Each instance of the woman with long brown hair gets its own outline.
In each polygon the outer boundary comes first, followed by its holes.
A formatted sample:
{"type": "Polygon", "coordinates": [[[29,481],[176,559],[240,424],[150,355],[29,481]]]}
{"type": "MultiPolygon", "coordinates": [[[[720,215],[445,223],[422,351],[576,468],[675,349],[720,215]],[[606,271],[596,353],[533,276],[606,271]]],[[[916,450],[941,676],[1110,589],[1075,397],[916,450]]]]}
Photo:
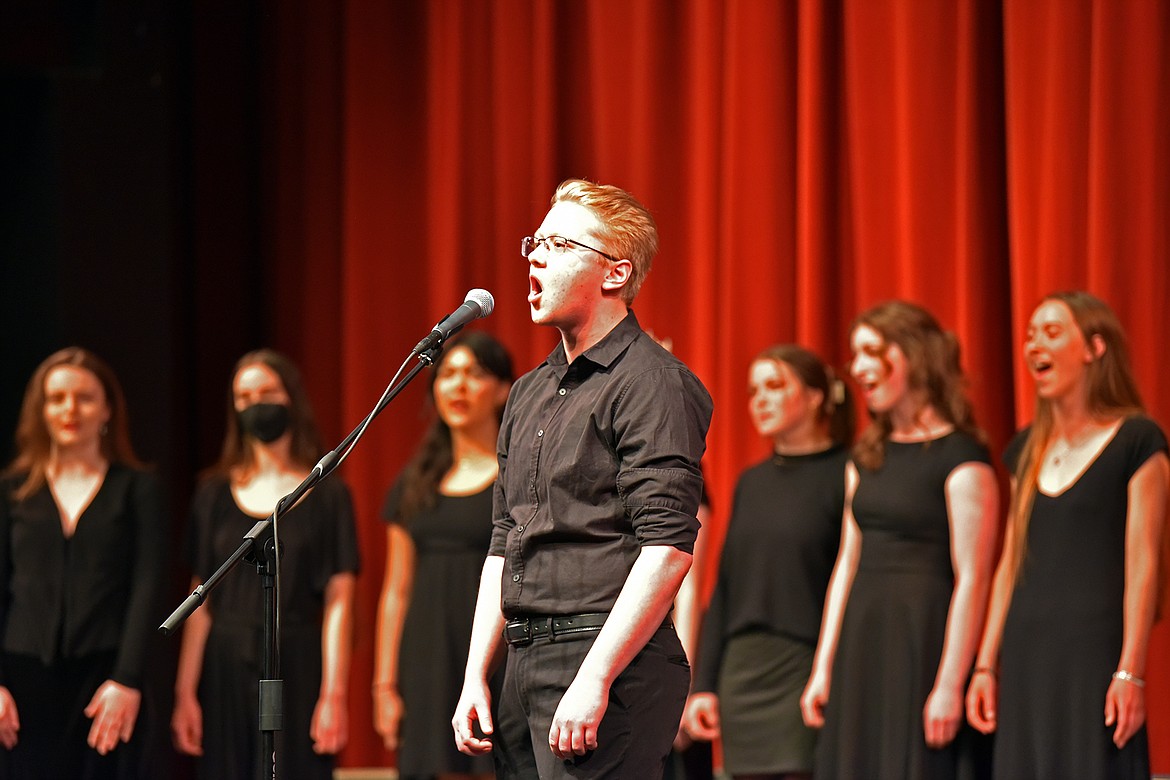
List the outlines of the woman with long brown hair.
{"type": "Polygon", "coordinates": [[[998,531],[996,479],[964,391],[958,343],[925,308],[895,300],[861,313],[851,330],[851,371],[872,417],[860,438],[846,473],[846,500],[841,547],[831,580],[812,674],[801,701],[806,724],[825,727],[818,741],[815,769],[818,778],[944,779],[957,777],[964,751],[956,740],[964,724],[963,695],[977,645],[989,590],[998,531]]]}
{"type": "Polygon", "coordinates": [[[987,623],[966,701],[970,722],[984,732],[996,731],[994,769],[997,777],[1062,778],[1072,777],[1149,778],[1150,772],[1145,723],[1144,675],[1158,588],[1158,559],[1170,479],[1166,439],[1160,427],[1146,416],[1131,370],[1124,335],[1118,320],[1105,303],[1084,291],[1048,295],[1034,311],[1026,332],[1025,359],[1036,388],[1035,420],[1010,443],[1005,458],[1013,472],[1012,500],[1003,554],[995,576],[987,623]]]}
{"type": "Polygon", "coordinates": [[[0,634],[4,656],[0,670],[0,740],[7,777],[132,777],[136,768],[134,746],[117,747],[132,739],[142,699],[141,686],[147,643],[154,626],[154,598],[160,584],[167,526],[161,515],[157,481],[139,462],[131,446],[122,389],[109,365],[89,351],[74,346],[54,353],[39,365],[26,388],[16,436],[16,456],[0,482],[0,634]]]}
{"type": "MultiPolygon", "coordinates": [[[[302,778],[331,778],[335,755],[348,740],[347,696],[352,634],[354,587],[358,556],[352,502],[346,484],[333,477],[320,483],[279,519],[281,583],[281,672],[283,680],[283,723],[276,740],[278,772],[302,778]]],[[[196,588],[233,552],[256,522],[270,515],[277,502],[300,485],[323,453],[313,414],[298,370],[285,356],[267,349],[248,353],[236,365],[228,394],[226,434],[221,457],[200,485],[192,501],[187,551],[196,588]]],[[[263,766],[258,729],[258,681],[262,673],[263,596],[260,578],[241,567],[221,584],[185,623],[176,682],[172,732],[178,750],[199,757],[199,777],[220,780],[255,778],[263,766]]]]}

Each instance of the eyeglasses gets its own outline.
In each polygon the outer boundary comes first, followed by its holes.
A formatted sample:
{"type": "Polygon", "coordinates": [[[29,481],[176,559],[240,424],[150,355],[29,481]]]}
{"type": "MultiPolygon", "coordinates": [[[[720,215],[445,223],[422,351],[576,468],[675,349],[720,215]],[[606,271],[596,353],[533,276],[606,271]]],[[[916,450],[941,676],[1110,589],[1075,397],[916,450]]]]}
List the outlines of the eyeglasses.
{"type": "Polygon", "coordinates": [[[594,252],[614,262],[619,262],[618,258],[575,240],[556,235],[551,235],[543,238],[536,238],[532,236],[527,236],[522,239],[521,248],[521,255],[527,259],[542,243],[549,252],[562,253],[574,246],[594,252]]]}

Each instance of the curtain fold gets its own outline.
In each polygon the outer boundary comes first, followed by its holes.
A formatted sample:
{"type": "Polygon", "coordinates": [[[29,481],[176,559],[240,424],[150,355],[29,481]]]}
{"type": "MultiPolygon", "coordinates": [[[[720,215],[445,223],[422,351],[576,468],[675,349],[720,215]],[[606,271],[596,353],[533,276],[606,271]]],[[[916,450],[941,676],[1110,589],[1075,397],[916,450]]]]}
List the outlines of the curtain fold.
{"type": "MultiPolygon", "coordinates": [[[[849,323],[862,308],[896,296],[924,303],[960,338],[976,411],[996,450],[1031,416],[1032,389],[1019,355],[1025,319],[1044,292],[1072,287],[1091,289],[1114,305],[1131,337],[1138,377],[1153,416],[1170,425],[1170,389],[1158,368],[1167,314],[1170,187],[1168,141],[1170,6],[1158,0],[1007,0],[1002,4],[889,0],[736,0],[635,0],[452,2],[350,0],[330,14],[305,3],[281,12],[300,23],[301,34],[281,36],[276,78],[309,85],[283,94],[272,112],[270,134],[305,133],[303,140],[284,143],[274,181],[290,183],[273,216],[277,264],[297,262],[314,270],[307,290],[277,288],[290,301],[337,287],[309,328],[286,328],[298,354],[322,353],[313,370],[338,372],[336,386],[319,384],[333,404],[323,418],[355,425],[410,347],[473,286],[493,292],[497,311],[481,325],[507,342],[521,371],[536,365],[558,341],[555,333],[530,325],[519,239],[537,228],[558,181],[581,176],[626,186],[650,207],[659,222],[663,247],[635,308],[642,322],[696,369],[717,402],[705,468],[715,502],[714,540],[720,539],[737,473],[766,454],[746,416],[746,369],[757,351],[776,342],[799,341],[844,367],[849,323]]],[[[414,446],[424,423],[422,389],[412,388],[392,405],[345,468],[360,513],[363,554],[348,766],[386,761],[369,722],[374,607],[382,572],[381,497],[414,446]]],[[[1151,655],[1147,690],[1155,771],[1170,769],[1170,636],[1159,626],[1151,655]]]]}

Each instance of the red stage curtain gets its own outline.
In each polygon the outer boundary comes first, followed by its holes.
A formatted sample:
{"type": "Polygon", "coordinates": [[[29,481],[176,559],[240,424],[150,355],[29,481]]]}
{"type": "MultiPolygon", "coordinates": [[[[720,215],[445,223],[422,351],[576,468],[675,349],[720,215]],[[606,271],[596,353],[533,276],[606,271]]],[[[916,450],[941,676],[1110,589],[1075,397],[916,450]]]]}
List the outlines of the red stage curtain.
{"type": "MultiPolygon", "coordinates": [[[[301,358],[327,427],[339,438],[366,412],[412,344],[474,286],[494,292],[497,312],[482,325],[508,342],[521,368],[532,367],[557,343],[556,334],[530,325],[519,239],[537,228],[556,183],[576,175],[625,186],[651,207],[660,223],[663,250],[636,306],[640,319],[697,370],[717,401],[706,466],[715,501],[714,537],[719,538],[737,473],[766,452],[745,415],[746,369],[754,353],[774,342],[804,342],[843,367],[849,323],[858,310],[885,298],[902,297],[923,303],[960,336],[978,413],[996,451],[1031,414],[1031,387],[1019,361],[1023,324],[1039,297],[1054,289],[1087,288],[1113,303],[1130,334],[1140,383],[1154,417],[1170,425],[1170,389],[1158,370],[1160,338],[1168,329],[1170,174],[1166,90],[1170,65],[1170,7],[1159,0],[910,1],[638,0],[443,2],[354,0],[335,7],[302,1],[273,7],[268,116],[269,231],[279,310],[306,307],[309,316],[278,319],[281,346],[301,358]]],[[[347,766],[387,762],[369,723],[373,617],[382,571],[381,498],[422,431],[422,382],[384,413],[344,470],[359,508],[363,554],[347,766]]],[[[1146,673],[1155,769],[1170,772],[1170,636],[1160,626],[1146,673]]]]}

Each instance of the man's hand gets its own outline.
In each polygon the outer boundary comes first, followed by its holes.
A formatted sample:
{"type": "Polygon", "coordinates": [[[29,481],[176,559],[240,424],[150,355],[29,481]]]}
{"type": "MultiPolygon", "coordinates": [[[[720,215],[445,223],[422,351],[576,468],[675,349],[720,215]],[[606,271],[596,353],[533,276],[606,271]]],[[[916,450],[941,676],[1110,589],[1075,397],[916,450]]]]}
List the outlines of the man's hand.
{"type": "Polygon", "coordinates": [[[608,688],[591,682],[583,682],[579,676],[567,689],[554,714],[549,735],[549,748],[561,761],[575,756],[581,756],[597,747],[597,731],[608,705],[608,688]]]}
{"type": "Polygon", "coordinates": [[[490,693],[484,681],[465,681],[452,721],[456,747],[462,753],[473,756],[487,754],[492,748],[491,736],[494,731],[490,710],[490,693]],[[485,736],[483,739],[476,736],[474,727],[477,720],[485,736]]]}

